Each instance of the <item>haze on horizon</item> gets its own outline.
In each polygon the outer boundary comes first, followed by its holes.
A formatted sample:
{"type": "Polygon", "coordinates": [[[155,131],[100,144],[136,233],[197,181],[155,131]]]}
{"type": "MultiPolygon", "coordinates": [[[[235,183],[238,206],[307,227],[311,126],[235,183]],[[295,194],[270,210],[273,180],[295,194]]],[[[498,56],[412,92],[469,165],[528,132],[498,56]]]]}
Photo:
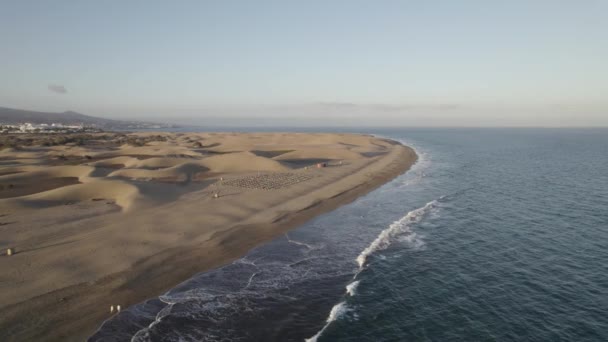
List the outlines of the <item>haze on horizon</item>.
{"type": "Polygon", "coordinates": [[[0,106],[46,111],[74,111],[111,118],[150,119],[183,123],[232,123],[312,125],[481,126],[608,126],[608,20],[608,1],[595,0],[563,1],[319,1],[297,2],[279,1],[128,1],[58,1],[8,1],[0,5],[0,106]]]}

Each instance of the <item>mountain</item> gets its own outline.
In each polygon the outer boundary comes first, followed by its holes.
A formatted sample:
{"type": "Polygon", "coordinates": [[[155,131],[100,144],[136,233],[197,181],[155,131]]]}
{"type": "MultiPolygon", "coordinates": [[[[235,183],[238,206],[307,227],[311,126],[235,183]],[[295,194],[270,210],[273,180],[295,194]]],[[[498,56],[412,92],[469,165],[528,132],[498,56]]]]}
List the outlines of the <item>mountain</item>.
{"type": "Polygon", "coordinates": [[[171,125],[146,122],[115,120],[90,116],[71,111],[61,112],[62,113],[32,111],[0,107],[0,124],[18,124],[28,122],[34,124],[48,124],[57,123],[65,125],[77,125],[81,124],[89,126],[94,126],[105,130],[120,129],[135,129],[158,128],[165,128],[174,127],[171,125]]]}

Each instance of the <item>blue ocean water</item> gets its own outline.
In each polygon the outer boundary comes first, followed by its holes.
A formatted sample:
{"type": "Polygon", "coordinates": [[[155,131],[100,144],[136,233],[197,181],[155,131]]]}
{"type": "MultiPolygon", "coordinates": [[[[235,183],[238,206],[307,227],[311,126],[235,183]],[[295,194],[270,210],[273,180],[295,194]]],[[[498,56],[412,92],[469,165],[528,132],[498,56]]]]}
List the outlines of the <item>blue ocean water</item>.
{"type": "Polygon", "coordinates": [[[401,141],[415,148],[421,159],[410,171],[354,202],[322,216],[254,250],[232,264],[196,276],[163,295],[132,307],[104,323],[90,341],[499,341],[608,341],[608,129],[404,129],[365,131],[401,141]]]}

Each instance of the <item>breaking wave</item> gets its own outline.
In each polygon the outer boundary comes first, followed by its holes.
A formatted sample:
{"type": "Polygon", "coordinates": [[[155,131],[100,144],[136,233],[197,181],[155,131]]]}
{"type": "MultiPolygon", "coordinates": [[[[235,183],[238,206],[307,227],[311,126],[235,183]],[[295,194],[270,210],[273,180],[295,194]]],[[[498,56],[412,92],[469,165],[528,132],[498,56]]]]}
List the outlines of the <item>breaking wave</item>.
{"type": "MultiPolygon", "coordinates": [[[[359,266],[359,271],[355,275],[355,279],[365,265],[368,257],[376,251],[386,249],[391,243],[396,238],[411,245],[415,248],[422,246],[424,243],[416,233],[411,230],[411,225],[419,222],[429,213],[439,206],[439,200],[434,200],[421,207],[409,212],[400,219],[392,223],[387,229],[383,230],[375,240],[365,249],[361,253],[356,259],[359,266]]],[[[329,315],[323,328],[317,334],[310,338],[305,340],[307,342],[316,342],[330,324],[338,319],[348,311],[348,307],[345,301],[343,301],[333,307],[329,315]]],[[[355,295],[360,280],[356,280],[346,285],[346,293],[351,297],[355,295]]]]}
{"type": "Polygon", "coordinates": [[[356,290],[358,286],[360,281],[355,281],[347,285],[346,289],[348,294],[351,296],[353,296],[356,294],[356,290]]]}
{"type": "Polygon", "coordinates": [[[368,257],[376,251],[386,249],[396,237],[406,233],[409,234],[401,239],[409,243],[414,247],[421,247],[424,243],[416,233],[411,230],[411,225],[417,223],[428,213],[438,206],[439,202],[437,200],[433,200],[422,207],[408,212],[405,216],[391,224],[387,229],[383,230],[375,240],[365,249],[361,253],[356,260],[361,270],[364,267],[368,257]]]}
{"type": "Polygon", "coordinates": [[[335,321],[342,316],[348,311],[348,306],[347,308],[346,302],[341,302],[334,306],[330,312],[325,325],[317,334],[312,337],[305,340],[307,342],[316,342],[317,340],[327,328],[331,323],[335,321]]]}

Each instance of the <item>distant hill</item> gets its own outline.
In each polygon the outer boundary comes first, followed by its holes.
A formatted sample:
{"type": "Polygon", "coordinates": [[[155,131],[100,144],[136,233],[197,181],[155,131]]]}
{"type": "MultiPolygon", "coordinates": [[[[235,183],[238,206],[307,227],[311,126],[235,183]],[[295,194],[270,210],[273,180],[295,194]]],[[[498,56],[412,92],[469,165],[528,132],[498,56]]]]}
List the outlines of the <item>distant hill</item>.
{"type": "Polygon", "coordinates": [[[0,124],[18,124],[28,122],[34,124],[48,124],[57,123],[65,125],[74,125],[83,124],[89,126],[94,126],[105,130],[120,129],[135,129],[162,128],[174,127],[170,125],[154,123],[134,121],[127,121],[107,119],[96,117],[86,115],[71,111],[67,111],[61,113],[32,111],[0,107],[0,124]]]}

